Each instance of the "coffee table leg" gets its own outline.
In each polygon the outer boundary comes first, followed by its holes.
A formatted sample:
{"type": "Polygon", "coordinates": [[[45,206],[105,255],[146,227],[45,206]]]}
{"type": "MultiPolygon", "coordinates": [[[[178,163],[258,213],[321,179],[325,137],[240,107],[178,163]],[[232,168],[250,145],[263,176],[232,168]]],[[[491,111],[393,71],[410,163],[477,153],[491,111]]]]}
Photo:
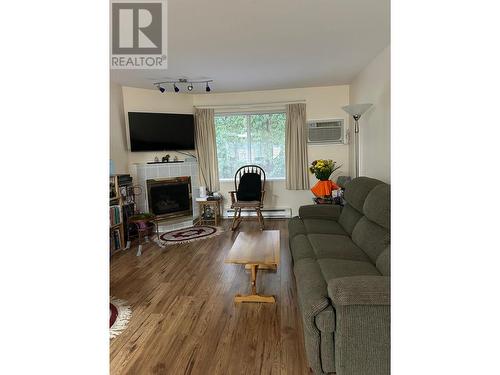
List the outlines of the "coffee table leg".
{"type": "Polygon", "coordinates": [[[258,269],[256,265],[252,265],[251,268],[251,289],[252,295],[256,295],[257,294],[256,289],[256,281],[257,269],[258,269]]]}
{"type": "Polygon", "coordinates": [[[258,268],[258,264],[251,264],[251,294],[247,295],[236,295],[234,299],[235,303],[248,302],[271,303],[275,303],[275,299],[274,296],[261,295],[256,292],[256,277],[258,268]]]}

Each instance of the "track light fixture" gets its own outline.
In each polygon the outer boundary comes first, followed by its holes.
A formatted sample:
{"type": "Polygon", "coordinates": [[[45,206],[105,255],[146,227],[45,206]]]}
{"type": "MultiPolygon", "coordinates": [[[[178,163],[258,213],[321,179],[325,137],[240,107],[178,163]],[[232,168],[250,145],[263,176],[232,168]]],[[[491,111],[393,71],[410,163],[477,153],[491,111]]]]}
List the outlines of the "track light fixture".
{"type": "Polygon", "coordinates": [[[163,86],[167,84],[172,84],[173,88],[176,93],[180,92],[179,84],[190,92],[194,90],[196,84],[205,84],[205,92],[211,92],[211,87],[210,89],[209,83],[213,82],[213,80],[190,80],[183,78],[180,79],[158,82],[153,83],[163,94],[166,90],[163,86]]]}

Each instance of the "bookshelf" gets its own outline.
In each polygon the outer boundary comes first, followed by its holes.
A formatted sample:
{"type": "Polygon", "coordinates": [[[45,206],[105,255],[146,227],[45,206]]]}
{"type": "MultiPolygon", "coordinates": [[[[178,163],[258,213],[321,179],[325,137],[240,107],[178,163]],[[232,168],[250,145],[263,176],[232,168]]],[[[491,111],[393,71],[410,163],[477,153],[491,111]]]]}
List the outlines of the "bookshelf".
{"type": "Polygon", "coordinates": [[[118,175],[114,175],[110,176],[109,187],[109,197],[110,201],[109,208],[109,217],[110,239],[110,253],[112,254],[117,251],[122,250],[125,246],[125,238],[123,220],[123,201],[120,193],[118,175]]]}

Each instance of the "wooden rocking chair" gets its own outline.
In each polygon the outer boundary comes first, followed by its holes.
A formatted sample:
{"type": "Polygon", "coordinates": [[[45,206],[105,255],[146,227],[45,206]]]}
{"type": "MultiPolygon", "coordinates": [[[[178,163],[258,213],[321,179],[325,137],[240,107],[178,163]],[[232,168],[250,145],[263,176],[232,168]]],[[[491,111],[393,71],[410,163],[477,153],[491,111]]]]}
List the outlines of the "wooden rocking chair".
{"type": "Polygon", "coordinates": [[[265,191],[265,184],[266,178],[264,170],[260,166],[254,165],[245,165],[237,170],[234,179],[235,191],[230,191],[231,197],[231,206],[235,211],[235,213],[231,228],[233,231],[238,228],[239,225],[242,220],[241,215],[242,209],[256,211],[257,217],[259,221],[261,230],[264,230],[264,221],[261,210],[263,206],[265,191]]]}

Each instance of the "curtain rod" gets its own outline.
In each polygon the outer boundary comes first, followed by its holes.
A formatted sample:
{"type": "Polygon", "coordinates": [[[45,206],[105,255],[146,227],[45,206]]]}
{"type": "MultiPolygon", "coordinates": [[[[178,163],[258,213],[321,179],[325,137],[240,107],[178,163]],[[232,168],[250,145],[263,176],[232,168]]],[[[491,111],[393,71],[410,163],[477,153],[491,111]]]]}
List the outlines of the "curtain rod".
{"type": "Polygon", "coordinates": [[[302,103],[306,103],[306,101],[304,100],[295,100],[297,101],[276,102],[256,103],[238,104],[216,105],[196,105],[193,107],[201,109],[222,108],[246,108],[272,106],[277,106],[282,105],[302,103]]]}

